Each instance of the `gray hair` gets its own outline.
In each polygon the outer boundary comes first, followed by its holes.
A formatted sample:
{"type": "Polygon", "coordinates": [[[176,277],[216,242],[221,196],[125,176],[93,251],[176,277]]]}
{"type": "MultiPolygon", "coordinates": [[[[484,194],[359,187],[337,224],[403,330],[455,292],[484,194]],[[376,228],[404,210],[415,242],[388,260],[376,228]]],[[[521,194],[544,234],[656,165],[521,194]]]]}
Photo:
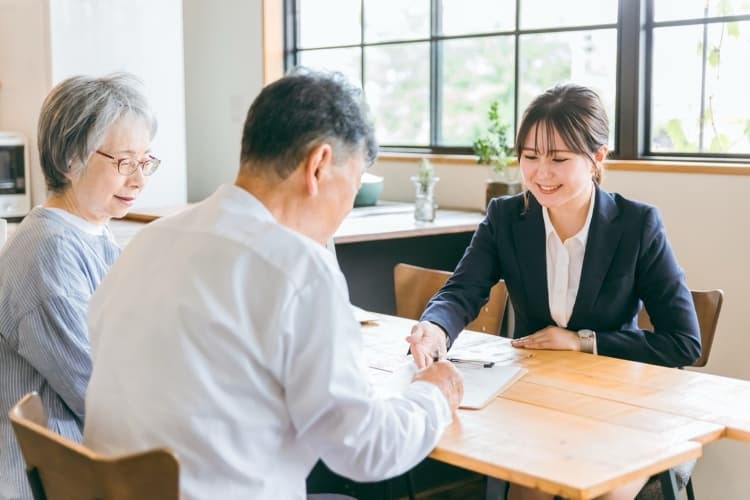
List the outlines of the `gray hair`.
{"type": "Polygon", "coordinates": [[[75,76],[62,81],[53,88],[42,104],[38,127],[38,145],[41,166],[47,187],[51,192],[60,193],[66,190],[70,183],[69,174],[78,174],[83,170],[88,159],[101,144],[108,130],[122,118],[130,117],[142,120],[150,129],[150,138],[155,137],[157,122],[144,94],[142,81],[130,73],[116,73],[99,78],[75,76]]]}
{"type": "Polygon", "coordinates": [[[365,163],[371,164],[377,155],[377,146],[367,104],[364,100],[361,89],[349,83],[342,74],[317,71],[299,66],[282,78],[264,88],[251,105],[244,125],[241,148],[241,168],[267,169],[283,180],[294,171],[314,147],[326,140],[332,144],[337,161],[345,160],[356,154],[364,154],[365,163]]]}

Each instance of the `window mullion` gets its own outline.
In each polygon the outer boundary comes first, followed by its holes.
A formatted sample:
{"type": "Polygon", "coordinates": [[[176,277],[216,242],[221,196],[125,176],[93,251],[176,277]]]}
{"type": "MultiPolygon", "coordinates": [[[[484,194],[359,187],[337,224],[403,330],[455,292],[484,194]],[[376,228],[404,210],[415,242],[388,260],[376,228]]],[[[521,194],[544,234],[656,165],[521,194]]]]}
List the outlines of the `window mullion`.
{"type": "Polygon", "coordinates": [[[648,122],[649,113],[647,109],[649,98],[644,80],[650,78],[650,64],[644,59],[641,44],[641,28],[645,16],[646,21],[645,38],[645,52],[650,51],[652,26],[647,13],[651,11],[650,4],[651,0],[620,0],[618,20],[618,57],[616,101],[615,145],[619,159],[638,159],[644,150],[643,145],[648,136],[643,134],[644,129],[642,125],[648,122]]]}
{"type": "Polygon", "coordinates": [[[429,107],[430,111],[430,146],[435,147],[442,143],[442,83],[441,79],[442,59],[442,42],[436,39],[442,32],[442,0],[431,0],[430,45],[430,90],[429,95],[430,103],[429,107]]]}
{"type": "Polygon", "coordinates": [[[284,0],[283,6],[284,12],[284,68],[285,72],[296,65],[298,62],[298,46],[299,20],[297,8],[297,0],[284,0]]]}

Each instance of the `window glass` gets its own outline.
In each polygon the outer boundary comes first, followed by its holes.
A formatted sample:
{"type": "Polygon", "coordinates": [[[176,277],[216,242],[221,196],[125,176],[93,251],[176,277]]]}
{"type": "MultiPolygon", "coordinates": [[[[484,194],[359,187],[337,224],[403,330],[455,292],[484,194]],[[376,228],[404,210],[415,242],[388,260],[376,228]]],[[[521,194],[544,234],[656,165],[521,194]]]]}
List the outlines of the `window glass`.
{"type": "Polygon", "coordinates": [[[361,9],[359,1],[343,0],[306,0],[296,2],[299,22],[299,48],[357,44],[361,42],[361,9]]]}
{"type": "Polygon", "coordinates": [[[442,0],[442,35],[457,35],[506,31],[511,31],[515,29],[515,0],[442,0]]]}
{"type": "Polygon", "coordinates": [[[488,126],[486,116],[490,103],[498,98],[501,103],[501,109],[505,111],[505,121],[513,131],[514,81],[514,37],[510,36],[447,40],[442,43],[443,58],[442,75],[442,108],[440,144],[448,146],[467,146],[488,126]]]}
{"type": "Polygon", "coordinates": [[[427,145],[430,141],[429,80],[429,44],[425,42],[365,47],[365,90],[369,104],[373,114],[378,141],[382,144],[401,145],[427,145]]]}
{"type": "Polygon", "coordinates": [[[530,29],[553,28],[605,24],[612,24],[617,22],[618,8],[618,0],[576,0],[576,2],[555,0],[522,0],[520,4],[520,29],[525,30],[530,29]]]}
{"type": "Polygon", "coordinates": [[[295,26],[294,47],[288,47],[287,65],[295,62],[315,68],[340,71],[354,83],[364,87],[375,121],[380,144],[424,149],[437,146],[465,154],[487,124],[486,112],[495,99],[512,130],[530,100],[555,84],[573,82],[591,87],[601,96],[610,120],[610,146],[624,159],[638,159],[640,136],[646,130],[644,153],[661,156],[678,155],[713,155],[750,157],[750,101],[747,97],[750,77],[746,66],[750,52],[750,0],[533,0],[293,0],[288,26],[295,26]],[[643,7],[653,6],[654,25],[641,26],[628,21],[643,7]],[[646,110],[640,108],[632,90],[644,87],[646,110]],[[624,114],[621,129],[616,131],[615,109],[624,114]],[[729,23],[718,19],[729,16],[737,18],[729,23]],[[618,94],[618,83],[629,85],[618,94]],[[631,49],[637,46],[644,50],[642,55],[631,49]],[[644,84],[644,77],[650,77],[648,88],[644,84]],[[629,16],[620,23],[619,14],[629,16]]]}
{"type": "Polygon", "coordinates": [[[652,100],[650,150],[656,153],[715,153],[750,154],[750,101],[746,97],[749,80],[746,68],[747,55],[750,51],[750,22],[710,24],[706,26],[707,46],[703,47],[704,25],[666,27],[654,29],[652,100]],[[705,75],[702,73],[705,59],[705,75]]]}
{"type": "Polygon", "coordinates": [[[430,0],[365,0],[365,42],[369,43],[393,40],[425,39],[430,36],[430,0]]]}
{"type": "Polygon", "coordinates": [[[519,118],[532,99],[557,83],[572,82],[590,87],[598,93],[606,109],[610,123],[610,146],[613,146],[615,116],[616,80],[617,33],[615,29],[522,35],[519,41],[519,118]]]}
{"type": "Polygon", "coordinates": [[[654,20],[658,22],[663,21],[680,20],[702,18],[707,15],[709,17],[725,16],[750,14],[750,0],[653,0],[654,4],[654,20]]]}
{"type": "Polygon", "coordinates": [[[312,50],[299,51],[299,61],[301,65],[316,69],[341,72],[354,84],[362,86],[361,75],[361,48],[355,48],[328,49],[312,50]]]}

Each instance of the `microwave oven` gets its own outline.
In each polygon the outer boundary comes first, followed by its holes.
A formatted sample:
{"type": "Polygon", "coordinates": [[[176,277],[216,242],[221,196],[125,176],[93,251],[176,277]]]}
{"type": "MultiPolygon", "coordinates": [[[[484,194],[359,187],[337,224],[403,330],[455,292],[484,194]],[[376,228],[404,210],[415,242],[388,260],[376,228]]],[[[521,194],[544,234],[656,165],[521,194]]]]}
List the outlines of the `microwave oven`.
{"type": "Polygon", "coordinates": [[[0,218],[13,219],[19,219],[27,214],[30,209],[30,188],[28,147],[26,139],[22,134],[15,132],[0,132],[0,218]]]}

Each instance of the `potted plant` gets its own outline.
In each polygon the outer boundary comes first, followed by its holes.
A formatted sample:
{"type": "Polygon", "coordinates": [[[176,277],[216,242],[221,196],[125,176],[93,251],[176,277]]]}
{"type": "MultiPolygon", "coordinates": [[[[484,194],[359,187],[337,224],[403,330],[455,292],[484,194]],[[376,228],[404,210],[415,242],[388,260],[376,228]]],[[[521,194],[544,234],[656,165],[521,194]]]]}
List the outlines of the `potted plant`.
{"type": "Polygon", "coordinates": [[[521,191],[521,185],[519,168],[515,160],[515,153],[510,135],[510,126],[501,118],[500,109],[500,102],[496,100],[490,104],[487,116],[489,121],[488,129],[472,143],[473,152],[477,155],[479,164],[489,165],[494,174],[492,178],[487,180],[486,195],[486,203],[488,204],[492,197],[515,194],[521,191]]]}
{"type": "Polygon", "coordinates": [[[435,176],[433,167],[429,160],[423,158],[420,163],[417,175],[410,177],[416,188],[415,207],[415,212],[414,214],[415,220],[422,222],[430,222],[434,221],[437,206],[434,202],[434,186],[439,181],[439,177],[435,176]]]}

